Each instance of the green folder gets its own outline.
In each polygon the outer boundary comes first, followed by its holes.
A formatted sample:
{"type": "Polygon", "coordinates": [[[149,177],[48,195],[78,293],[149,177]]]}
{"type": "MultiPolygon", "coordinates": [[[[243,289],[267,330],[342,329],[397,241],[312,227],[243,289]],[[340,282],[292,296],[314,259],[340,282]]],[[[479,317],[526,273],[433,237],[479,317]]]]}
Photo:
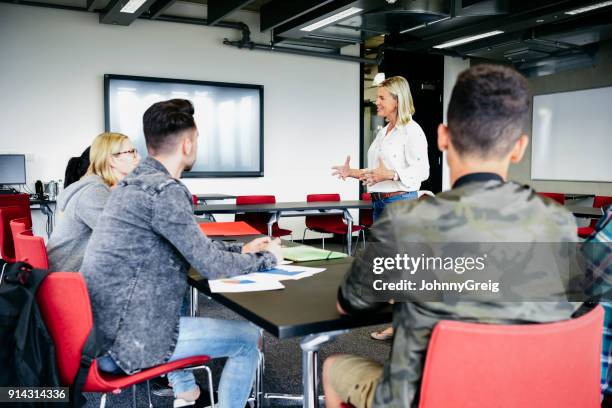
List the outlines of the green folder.
{"type": "Polygon", "coordinates": [[[333,259],[346,257],[347,255],[343,253],[325,250],[320,249],[308,246],[297,246],[291,247],[282,248],[283,258],[298,262],[321,260],[333,259]]]}

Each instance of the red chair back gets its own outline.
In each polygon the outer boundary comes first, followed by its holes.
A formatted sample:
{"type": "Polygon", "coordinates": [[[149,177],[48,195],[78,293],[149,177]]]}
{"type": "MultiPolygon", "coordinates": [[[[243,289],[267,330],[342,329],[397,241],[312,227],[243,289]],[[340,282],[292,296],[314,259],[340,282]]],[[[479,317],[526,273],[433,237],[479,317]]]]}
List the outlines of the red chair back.
{"type": "MultiPolygon", "coordinates": [[[[65,386],[71,385],[80,366],[81,354],[82,349],[93,323],[90,301],[85,281],[80,273],[74,272],[53,272],[48,275],[39,288],[37,295],[37,303],[50,335],[55,344],[58,369],[61,383],[65,386]]],[[[90,378],[93,371],[94,362],[90,371],[90,378]]]]}
{"type": "Polygon", "coordinates": [[[236,205],[262,204],[275,204],[276,200],[274,195],[247,195],[243,196],[236,196],[236,205]]]}
{"type": "Polygon", "coordinates": [[[562,205],[566,204],[565,203],[565,195],[562,193],[538,192],[540,193],[537,193],[541,196],[549,198],[557,202],[562,205]]]}
{"type": "Polygon", "coordinates": [[[29,207],[27,210],[28,214],[25,214],[23,208],[18,206],[10,206],[6,207],[0,207],[0,251],[3,259],[8,262],[15,262],[15,251],[13,238],[10,226],[10,222],[15,219],[23,218],[27,218],[30,220],[29,225],[31,225],[31,218],[26,217],[29,214],[29,207]]]}
{"type": "Polygon", "coordinates": [[[603,308],[599,306],[592,311],[577,319],[545,324],[509,325],[480,324],[451,321],[441,321],[434,328],[427,353],[422,382],[419,408],[460,407],[484,407],[513,408],[517,407],[594,408],[600,405],[600,355],[602,346],[603,308]]]}
{"type": "Polygon", "coordinates": [[[15,248],[17,254],[18,252],[21,257],[17,259],[28,263],[34,268],[41,269],[48,269],[49,267],[45,242],[42,237],[32,235],[31,231],[26,230],[16,235],[15,248]]]}
{"type": "Polygon", "coordinates": [[[29,195],[24,193],[18,194],[12,194],[0,195],[0,207],[16,206],[22,209],[23,217],[27,217],[29,225],[33,225],[32,224],[30,205],[30,199],[29,195]]]}
{"type": "MultiPolygon", "coordinates": [[[[359,212],[359,223],[361,226],[370,227],[373,223],[373,210],[371,209],[360,209],[359,212]]],[[[371,197],[369,193],[362,193],[361,198],[361,200],[366,200],[371,201],[371,197]]]]}
{"type": "MultiPolygon", "coordinates": [[[[244,221],[257,230],[262,234],[268,234],[267,223],[270,216],[268,213],[247,213],[243,214],[235,214],[235,221],[244,221]]],[[[276,203],[275,195],[250,195],[246,196],[236,196],[236,204],[239,205],[264,204],[272,204],[276,203]]],[[[272,226],[272,236],[275,237],[287,236],[292,234],[291,230],[280,228],[276,221],[272,226]]]]}
{"type": "MultiPolygon", "coordinates": [[[[269,219],[269,214],[265,213],[244,213],[244,214],[235,214],[235,221],[244,221],[263,234],[267,234],[267,222],[269,219]]],[[[276,203],[275,195],[249,195],[245,196],[236,196],[236,204],[239,205],[264,204],[272,204],[276,203]]],[[[273,226],[273,230],[279,226],[276,222],[273,226]]]]}
{"type": "MultiPolygon", "coordinates": [[[[305,223],[308,229],[320,232],[324,232],[331,227],[345,226],[342,215],[316,216],[305,216],[305,223]]],[[[307,197],[307,202],[331,202],[340,201],[340,194],[309,194],[307,197]]]]}
{"type": "Polygon", "coordinates": [[[25,218],[14,219],[10,221],[10,227],[12,235],[14,245],[15,249],[15,259],[19,260],[22,259],[22,255],[19,250],[20,248],[15,244],[17,240],[17,235],[25,231],[29,231],[31,236],[31,225],[28,225],[28,220],[24,217],[25,218]]]}

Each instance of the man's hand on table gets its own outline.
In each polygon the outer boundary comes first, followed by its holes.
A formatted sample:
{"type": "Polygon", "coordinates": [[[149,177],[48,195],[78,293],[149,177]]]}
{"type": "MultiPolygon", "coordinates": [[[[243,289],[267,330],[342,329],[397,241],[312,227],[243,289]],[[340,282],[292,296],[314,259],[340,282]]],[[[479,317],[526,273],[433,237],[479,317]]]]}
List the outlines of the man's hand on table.
{"type": "Polygon", "coordinates": [[[277,264],[281,262],[283,259],[280,243],[281,242],[279,238],[273,239],[269,237],[260,237],[262,238],[257,238],[244,245],[242,249],[242,254],[251,253],[266,251],[271,252],[275,256],[277,260],[277,264]]]}

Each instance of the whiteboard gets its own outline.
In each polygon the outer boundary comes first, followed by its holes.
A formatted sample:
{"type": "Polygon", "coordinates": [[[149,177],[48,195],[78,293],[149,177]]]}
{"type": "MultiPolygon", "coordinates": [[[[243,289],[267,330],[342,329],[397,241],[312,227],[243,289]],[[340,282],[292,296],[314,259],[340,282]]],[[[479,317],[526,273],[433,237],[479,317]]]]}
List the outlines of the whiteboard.
{"type": "Polygon", "coordinates": [[[532,138],[531,178],[542,180],[587,181],[612,182],[612,87],[599,88],[534,96],[533,105],[532,138]]]}

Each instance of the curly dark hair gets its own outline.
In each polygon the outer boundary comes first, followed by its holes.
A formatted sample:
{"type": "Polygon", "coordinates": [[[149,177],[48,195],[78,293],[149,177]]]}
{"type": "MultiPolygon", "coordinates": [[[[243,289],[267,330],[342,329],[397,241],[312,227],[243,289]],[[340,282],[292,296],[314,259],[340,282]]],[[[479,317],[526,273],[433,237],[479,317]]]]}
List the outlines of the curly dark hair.
{"type": "Polygon", "coordinates": [[[453,90],[448,109],[448,124],[452,144],[461,156],[473,156],[481,158],[500,158],[509,153],[516,142],[523,132],[529,113],[531,96],[527,80],[515,70],[507,66],[487,64],[479,64],[461,73],[453,90]]]}

